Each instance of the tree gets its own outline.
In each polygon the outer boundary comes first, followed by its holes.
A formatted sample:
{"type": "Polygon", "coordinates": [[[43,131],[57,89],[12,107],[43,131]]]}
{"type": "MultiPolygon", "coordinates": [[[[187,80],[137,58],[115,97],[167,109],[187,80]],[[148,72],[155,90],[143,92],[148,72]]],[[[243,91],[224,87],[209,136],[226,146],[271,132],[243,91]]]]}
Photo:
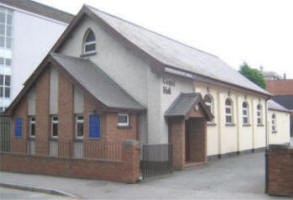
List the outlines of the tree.
{"type": "Polygon", "coordinates": [[[251,68],[247,63],[243,63],[240,67],[240,68],[239,72],[247,78],[259,86],[264,89],[266,89],[266,83],[263,75],[259,70],[251,68]]]}

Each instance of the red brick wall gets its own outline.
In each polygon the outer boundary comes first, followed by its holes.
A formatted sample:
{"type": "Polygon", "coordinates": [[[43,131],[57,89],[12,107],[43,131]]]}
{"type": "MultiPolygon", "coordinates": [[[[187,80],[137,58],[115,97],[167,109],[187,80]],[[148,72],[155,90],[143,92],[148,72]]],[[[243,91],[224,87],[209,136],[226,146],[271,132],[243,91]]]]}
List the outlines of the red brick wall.
{"type": "Polygon", "coordinates": [[[272,195],[291,196],[293,197],[293,149],[292,149],[276,147],[274,148],[270,148],[267,152],[268,159],[267,166],[268,180],[267,186],[268,184],[268,194],[272,195]]]}
{"type": "Polygon", "coordinates": [[[173,119],[169,121],[171,128],[170,126],[171,142],[173,145],[173,168],[176,169],[182,169],[184,168],[185,160],[185,122],[183,117],[181,118],[173,119]]]}
{"type": "Polygon", "coordinates": [[[26,146],[26,142],[25,138],[27,137],[28,131],[28,120],[27,113],[28,107],[27,98],[23,98],[23,99],[19,105],[18,106],[14,114],[11,118],[11,151],[14,152],[21,152],[25,153],[27,151],[26,146]],[[14,135],[14,119],[18,117],[21,118],[22,118],[22,137],[20,137],[16,138],[14,135]]]}
{"type": "Polygon", "coordinates": [[[266,80],[267,87],[266,89],[271,93],[274,95],[293,95],[293,79],[285,80],[266,80]]]}
{"type": "Polygon", "coordinates": [[[50,84],[50,71],[48,67],[38,79],[36,85],[35,83],[36,90],[35,88],[36,96],[36,141],[36,152],[37,154],[41,154],[48,155],[49,153],[49,142],[47,142],[50,136],[50,125],[49,110],[49,106],[50,84]],[[37,141],[42,141],[40,142],[37,141]]]}
{"type": "Polygon", "coordinates": [[[96,179],[100,179],[124,182],[127,183],[134,183],[138,180],[139,174],[139,154],[138,143],[134,141],[127,141],[122,148],[122,153],[123,161],[80,160],[82,159],[66,159],[56,158],[41,156],[27,156],[18,154],[10,153],[0,153],[0,170],[25,173],[42,174],[61,176],[74,177],[96,179]]]}
{"type": "Polygon", "coordinates": [[[137,125],[138,123],[137,121],[138,119],[136,114],[129,114],[130,118],[130,126],[128,127],[119,127],[117,126],[118,118],[118,114],[116,113],[107,113],[107,121],[106,119],[107,127],[107,141],[110,142],[119,143],[125,140],[129,139],[138,140],[138,129],[137,125]]]}

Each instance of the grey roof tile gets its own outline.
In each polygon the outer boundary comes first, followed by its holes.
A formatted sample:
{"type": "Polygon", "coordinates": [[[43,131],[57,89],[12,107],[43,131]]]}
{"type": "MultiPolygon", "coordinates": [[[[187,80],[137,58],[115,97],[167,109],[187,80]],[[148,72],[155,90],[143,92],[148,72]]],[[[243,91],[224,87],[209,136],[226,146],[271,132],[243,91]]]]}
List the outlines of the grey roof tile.
{"type": "Polygon", "coordinates": [[[167,117],[176,116],[185,116],[190,110],[196,101],[200,98],[200,94],[196,93],[181,93],[174,101],[170,107],[169,107],[165,113],[166,118],[167,117]]]}
{"type": "Polygon", "coordinates": [[[51,53],[52,58],[58,63],[85,88],[97,99],[108,107],[113,108],[123,109],[144,110],[145,108],[139,103],[134,99],[115,82],[100,68],[88,59],[79,58],[62,55],[61,54],[51,53]]]}
{"type": "Polygon", "coordinates": [[[216,56],[191,47],[144,28],[111,15],[92,7],[86,6],[94,13],[131,42],[147,53],[167,66],[172,66],[180,69],[185,70],[204,76],[232,84],[258,92],[268,95],[270,95],[267,91],[258,86],[229,66],[216,56]]]}
{"type": "Polygon", "coordinates": [[[46,5],[36,2],[29,0],[0,0],[0,4],[1,3],[14,7],[24,10],[40,15],[54,19],[60,21],[67,23],[70,23],[74,16],[73,15],[68,13],[46,5]]]}
{"type": "Polygon", "coordinates": [[[271,99],[272,100],[268,100],[268,109],[270,110],[274,110],[288,112],[293,112],[289,110],[284,107],[275,101],[271,99]]]}
{"type": "Polygon", "coordinates": [[[290,109],[293,110],[293,95],[282,95],[278,96],[274,96],[272,99],[281,105],[290,110],[290,109]]]}

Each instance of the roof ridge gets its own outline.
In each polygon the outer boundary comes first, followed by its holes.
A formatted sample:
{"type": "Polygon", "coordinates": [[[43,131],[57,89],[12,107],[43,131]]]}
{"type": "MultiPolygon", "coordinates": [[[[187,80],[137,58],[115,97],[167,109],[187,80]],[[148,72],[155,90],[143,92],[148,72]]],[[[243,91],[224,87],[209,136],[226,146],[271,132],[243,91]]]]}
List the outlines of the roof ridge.
{"type": "Polygon", "coordinates": [[[220,59],[219,57],[213,54],[200,49],[196,48],[184,43],[177,40],[173,39],[170,37],[166,36],[162,34],[151,30],[135,23],[129,21],[119,17],[111,14],[107,12],[101,10],[87,4],[83,4],[87,7],[91,9],[93,9],[104,14],[114,18],[116,19],[124,22],[134,26],[145,30],[161,37],[163,37],[178,44],[192,49],[203,53],[208,54],[219,59],[220,59]]]}

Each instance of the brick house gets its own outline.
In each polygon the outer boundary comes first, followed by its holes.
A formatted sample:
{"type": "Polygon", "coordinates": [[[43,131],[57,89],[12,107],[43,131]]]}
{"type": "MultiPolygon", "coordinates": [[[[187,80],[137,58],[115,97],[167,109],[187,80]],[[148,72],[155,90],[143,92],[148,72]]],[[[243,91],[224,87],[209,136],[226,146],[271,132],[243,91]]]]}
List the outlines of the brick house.
{"type": "MultiPolygon", "coordinates": [[[[25,142],[32,134],[35,140],[29,143],[31,151],[53,156],[70,153],[77,157],[95,155],[99,153],[87,147],[88,142],[98,144],[101,140],[105,143],[120,143],[125,140],[138,140],[141,145],[171,143],[173,150],[172,158],[174,168],[179,169],[206,162],[208,157],[216,157],[264,148],[269,136],[266,131],[267,125],[267,101],[271,96],[268,92],[259,87],[228,66],[217,57],[202,51],[195,49],[89,6],[84,6],[73,20],[52,49],[50,53],[26,82],[24,88],[5,113],[11,115],[13,121],[12,136],[12,151],[26,152],[25,142]],[[74,143],[66,149],[66,142],[74,143]]],[[[159,158],[163,160],[169,155],[165,153],[159,158]]],[[[111,154],[106,149],[106,157],[111,154]]],[[[280,134],[290,134],[286,132],[280,134]]]]}

